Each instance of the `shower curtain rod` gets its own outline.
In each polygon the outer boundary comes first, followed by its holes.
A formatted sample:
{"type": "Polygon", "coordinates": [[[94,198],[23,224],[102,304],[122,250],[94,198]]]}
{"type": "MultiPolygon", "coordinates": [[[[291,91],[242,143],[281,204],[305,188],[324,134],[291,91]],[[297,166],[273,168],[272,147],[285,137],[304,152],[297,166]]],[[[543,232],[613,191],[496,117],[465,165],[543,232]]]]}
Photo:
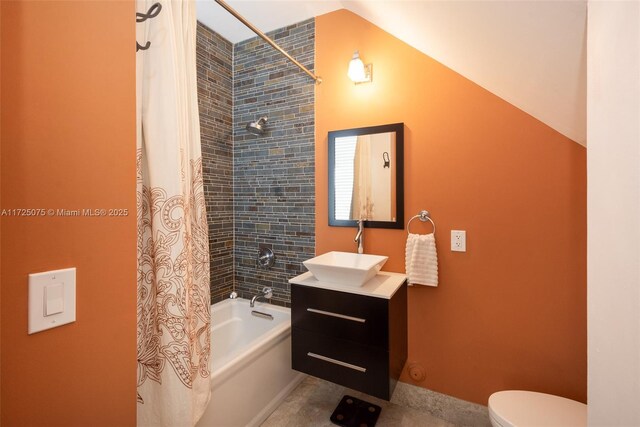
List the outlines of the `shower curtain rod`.
{"type": "Polygon", "coordinates": [[[237,19],[283,55],[296,65],[313,79],[318,85],[322,82],[321,78],[312,72],[290,55],[266,35],[232,8],[223,0],[215,0],[217,3],[230,13],[237,19]]]}

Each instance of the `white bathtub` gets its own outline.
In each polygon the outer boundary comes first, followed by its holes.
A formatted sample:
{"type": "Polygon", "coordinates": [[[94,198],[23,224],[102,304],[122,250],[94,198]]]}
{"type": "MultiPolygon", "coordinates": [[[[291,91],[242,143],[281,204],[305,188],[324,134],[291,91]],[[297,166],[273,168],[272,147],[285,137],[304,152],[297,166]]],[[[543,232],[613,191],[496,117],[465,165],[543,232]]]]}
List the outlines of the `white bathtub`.
{"type": "Polygon", "coordinates": [[[304,375],[291,369],[291,320],[290,309],[260,302],[256,303],[253,309],[249,307],[249,301],[242,299],[230,299],[211,305],[212,318],[212,393],[211,400],[197,427],[226,427],[259,426],[296,386],[302,381],[304,375]],[[252,310],[272,314],[273,320],[251,315],[252,310]]]}

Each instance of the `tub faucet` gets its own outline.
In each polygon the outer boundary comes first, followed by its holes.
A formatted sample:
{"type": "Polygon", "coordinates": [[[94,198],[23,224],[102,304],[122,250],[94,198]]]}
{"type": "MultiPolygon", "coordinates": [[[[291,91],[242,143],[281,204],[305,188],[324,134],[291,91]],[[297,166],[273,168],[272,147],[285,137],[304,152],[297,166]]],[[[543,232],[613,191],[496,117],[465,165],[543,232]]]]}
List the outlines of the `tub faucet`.
{"type": "Polygon", "coordinates": [[[354,242],[358,244],[358,252],[359,254],[363,254],[363,237],[364,239],[363,233],[364,221],[365,220],[362,219],[358,220],[358,231],[354,239],[354,242]]]}
{"type": "Polygon", "coordinates": [[[253,308],[255,304],[256,301],[260,298],[271,299],[272,297],[272,288],[266,287],[264,287],[261,292],[261,294],[256,295],[251,299],[250,303],[250,307],[253,308]]]}

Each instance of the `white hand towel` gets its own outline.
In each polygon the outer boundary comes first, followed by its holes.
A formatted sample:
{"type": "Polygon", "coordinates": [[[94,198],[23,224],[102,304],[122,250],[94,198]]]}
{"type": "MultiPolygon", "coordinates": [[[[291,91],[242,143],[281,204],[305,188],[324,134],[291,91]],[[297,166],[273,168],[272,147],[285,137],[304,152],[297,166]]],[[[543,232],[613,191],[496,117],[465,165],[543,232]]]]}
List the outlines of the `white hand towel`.
{"type": "Polygon", "coordinates": [[[405,266],[409,285],[417,284],[437,287],[438,283],[438,264],[434,233],[425,235],[408,234],[406,249],[405,266]]]}

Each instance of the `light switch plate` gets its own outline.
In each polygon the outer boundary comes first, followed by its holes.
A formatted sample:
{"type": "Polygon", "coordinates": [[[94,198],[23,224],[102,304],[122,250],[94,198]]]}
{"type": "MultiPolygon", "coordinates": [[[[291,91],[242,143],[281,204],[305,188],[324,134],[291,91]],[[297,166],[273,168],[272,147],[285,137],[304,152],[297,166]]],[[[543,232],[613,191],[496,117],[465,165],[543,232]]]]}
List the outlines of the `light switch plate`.
{"type": "Polygon", "coordinates": [[[28,334],[31,334],[71,323],[76,320],[76,268],[58,270],[29,274],[28,321],[28,334]],[[47,315],[47,311],[55,314],[47,315]]]}

